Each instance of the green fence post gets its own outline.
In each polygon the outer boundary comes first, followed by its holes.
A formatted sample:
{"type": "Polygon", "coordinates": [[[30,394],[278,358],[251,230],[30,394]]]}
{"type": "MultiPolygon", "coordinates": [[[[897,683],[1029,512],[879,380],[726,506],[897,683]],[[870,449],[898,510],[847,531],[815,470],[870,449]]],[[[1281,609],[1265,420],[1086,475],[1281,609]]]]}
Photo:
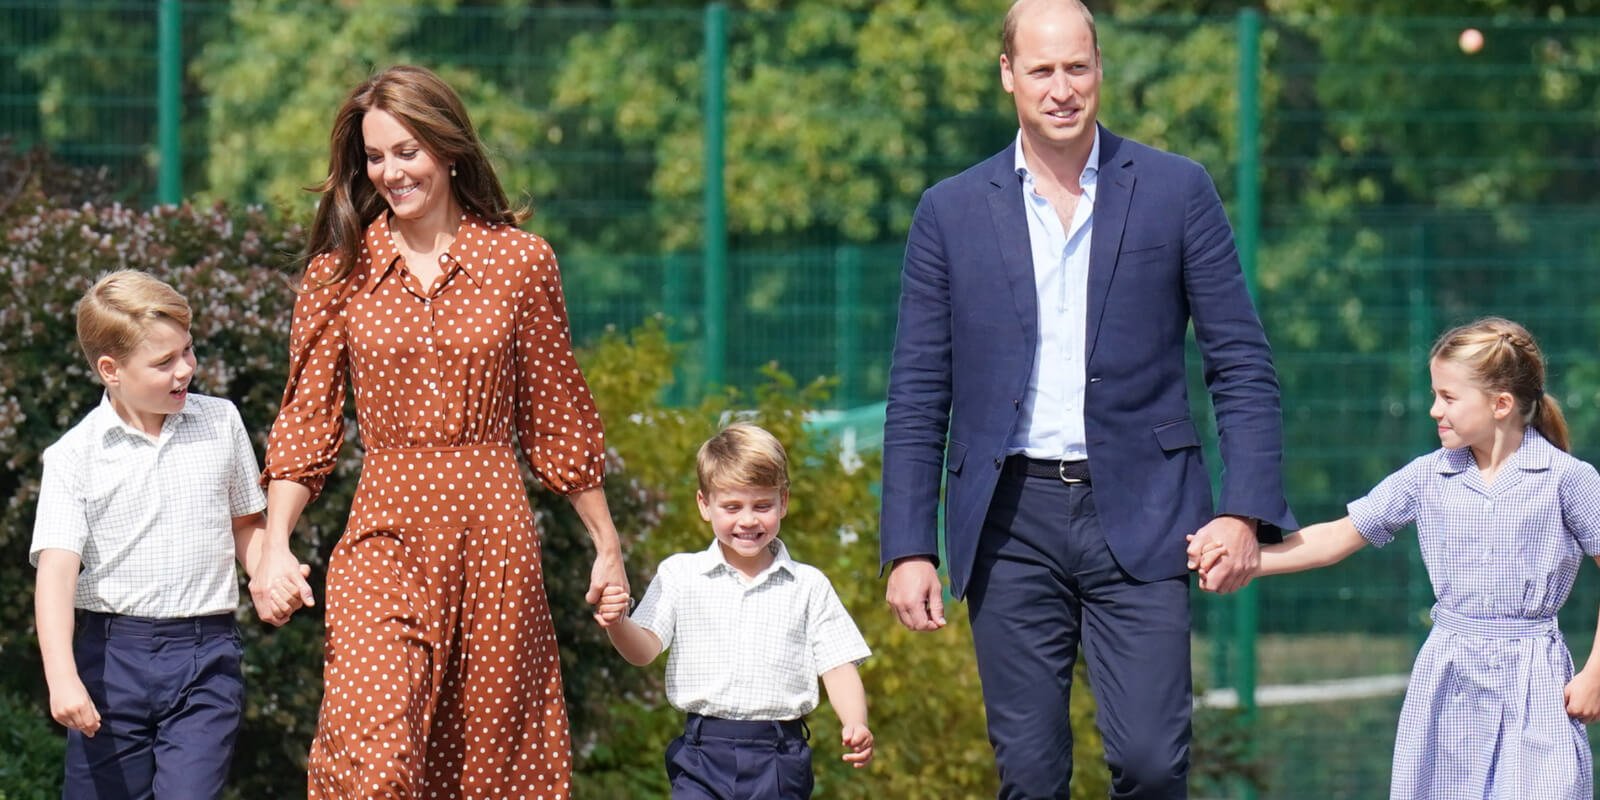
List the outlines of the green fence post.
{"type": "MultiPolygon", "coordinates": [[[[666,334],[669,342],[676,344],[683,342],[683,331],[687,310],[685,295],[686,283],[684,256],[674,252],[663,255],[663,292],[662,303],[666,334]]],[[[667,393],[667,402],[672,405],[680,405],[689,401],[690,397],[687,388],[690,371],[682,359],[675,359],[673,382],[667,393]]]]}
{"type": "Polygon", "coordinates": [[[163,204],[179,204],[182,199],[182,171],[180,130],[182,94],[182,13],[181,0],[160,0],[158,12],[158,129],[157,133],[159,157],[157,200],[163,204]]]}
{"type": "MultiPolygon", "coordinates": [[[[1409,391],[1407,407],[1408,426],[1417,440],[1412,452],[1425,453],[1439,445],[1432,426],[1423,426],[1419,418],[1428,415],[1432,402],[1431,376],[1418,366],[1425,364],[1432,345],[1434,330],[1431,295],[1427,272],[1430,248],[1428,229],[1429,219],[1425,217],[1414,222],[1414,251],[1407,270],[1408,349],[1406,363],[1401,366],[1407,371],[1409,391]]],[[[1407,549],[1408,567],[1407,602],[1410,610],[1431,608],[1434,597],[1431,581],[1421,555],[1419,542],[1407,549]]],[[[1422,615],[1412,613],[1407,615],[1407,627],[1418,647],[1428,637],[1429,628],[1422,615]]]]}
{"type": "Polygon", "coordinates": [[[706,6],[704,19],[705,39],[705,61],[703,115],[705,127],[704,246],[704,299],[705,384],[710,387],[723,385],[727,340],[727,231],[724,178],[725,152],[725,75],[727,56],[727,6],[717,1],[706,6]]]}
{"type": "Polygon", "coordinates": [[[835,250],[835,329],[836,373],[840,381],[836,399],[841,407],[848,408],[857,404],[857,362],[859,358],[859,313],[861,302],[861,249],[856,246],[842,246],[835,250]]]}
{"type": "MultiPolygon", "coordinates": [[[[1236,216],[1236,237],[1242,271],[1252,298],[1257,293],[1257,250],[1261,221],[1259,137],[1259,80],[1262,21],[1258,10],[1247,8],[1241,11],[1238,20],[1238,149],[1236,216]]],[[[1236,655],[1234,676],[1244,728],[1253,734],[1257,716],[1256,707],[1258,602],[1257,587],[1252,583],[1238,593],[1234,621],[1236,655]]],[[[1246,780],[1241,790],[1246,799],[1256,797],[1255,786],[1246,780]]],[[[1245,745],[1247,757],[1254,757],[1254,740],[1247,738],[1245,745]]]]}

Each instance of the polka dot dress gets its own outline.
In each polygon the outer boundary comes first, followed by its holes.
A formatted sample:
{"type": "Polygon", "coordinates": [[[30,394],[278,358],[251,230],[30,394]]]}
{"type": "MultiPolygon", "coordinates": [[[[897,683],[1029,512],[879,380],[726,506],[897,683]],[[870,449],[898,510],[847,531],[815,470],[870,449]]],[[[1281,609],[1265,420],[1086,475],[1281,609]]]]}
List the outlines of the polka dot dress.
{"type": "MultiPolygon", "coordinates": [[[[354,388],[358,428],[367,453],[347,528],[332,556],[327,579],[325,691],[309,761],[309,798],[567,798],[571,768],[570,743],[554,631],[542,581],[540,543],[515,461],[513,437],[544,484],[564,494],[600,485],[603,477],[603,430],[572,352],[556,261],[547,242],[519,230],[466,216],[431,290],[424,290],[400,260],[385,215],[368,227],[356,268],[346,280],[299,294],[294,312],[289,383],[269,443],[265,480],[288,479],[319,492],[344,438],[342,412],[347,377],[354,388]]],[[[334,264],[321,256],[309,266],[307,287],[327,279],[334,264]]]]}

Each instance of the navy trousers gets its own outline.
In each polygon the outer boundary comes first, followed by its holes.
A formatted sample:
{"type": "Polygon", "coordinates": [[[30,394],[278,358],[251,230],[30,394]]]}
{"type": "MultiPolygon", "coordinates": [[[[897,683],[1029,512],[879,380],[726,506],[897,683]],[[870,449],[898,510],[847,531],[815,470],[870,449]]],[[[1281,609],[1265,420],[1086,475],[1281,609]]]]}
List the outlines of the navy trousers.
{"type": "Polygon", "coordinates": [[[1001,478],[984,526],[967,599],[991,742],[995,751],[1003,800],[1068,798],[1072,764],[1072,742],[1068,706],[1074,666],[1081,642],[1112,779],[1113,798],[1186,798],[1192,701],[1188,575],[1149,583],[1135,581],[1117,565],[1097,518],[1092,485],[1042,477],[1028,477],[1007,469],[1001,478]]]}
{"type": "Polygon", "coordinates": [[[809,731],[803,720],[777,721],[737,721],[689,714],[683,735],[669,743],[665,759],[673,800],[801,800],[811,797],[814,784],[811,749],[808,744],[809,731]]]}
{"type": "Polygon", "coordinates": [[[69,730],[63,800],[149,800],[153,798],[220,798],[226,780],[243,710],[242,646],[232,614],[182,619],[153,619],[79,612],[74,650],[80,676],[101,717],[101,727],[93,739],[69,730]]]}

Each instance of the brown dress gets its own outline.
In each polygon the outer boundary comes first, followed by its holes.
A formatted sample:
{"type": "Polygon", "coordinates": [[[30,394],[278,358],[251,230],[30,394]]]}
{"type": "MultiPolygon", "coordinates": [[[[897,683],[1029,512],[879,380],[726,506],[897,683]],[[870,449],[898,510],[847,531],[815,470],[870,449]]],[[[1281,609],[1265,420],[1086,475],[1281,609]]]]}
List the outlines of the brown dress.
{"type": "MultiPolygon", "coordinates": [[[[555,635],[542,580],[540,542],[514,456],[514,437],[543,483],[564,494],[600,485],[603,478],[603,432],[588,389],[573,356],[557,264],[546,241],[512,227],[465,216],[431,292],[426,292],[400,260],[385,214],[369,226],[355,268],[346,280],[299,295],[294,312],[289,379],[270,439],[264,480],[291,479],[319,492],[344,438],[342,411],[347,376],[354,387],[358,427],[366,455],[348,525],[330,560],[326,591],[325,691],[309,760],[308,793],[311,798],[567,798],[570,790],[571,751],[555,635]]],[[[329,277],[333,258],[312,261],[306,287],[329,277]]]]}

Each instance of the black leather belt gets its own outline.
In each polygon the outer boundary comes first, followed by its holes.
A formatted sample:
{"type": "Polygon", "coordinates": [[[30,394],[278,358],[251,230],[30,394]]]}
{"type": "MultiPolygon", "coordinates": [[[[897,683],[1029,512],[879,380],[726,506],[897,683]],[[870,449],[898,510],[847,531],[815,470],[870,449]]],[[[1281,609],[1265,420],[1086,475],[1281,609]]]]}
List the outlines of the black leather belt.
{"type": "Polygon", "coordinates": [[[1061,460],[1029,458],[1021,453],[1007,457],[1005,464],[1006,471],[1014,475],[1025,475],[1029,477],[1054,478],[1068,484],[1092,484],[1091,476],[1088,460],[1065,461],[1061,460]]]}

